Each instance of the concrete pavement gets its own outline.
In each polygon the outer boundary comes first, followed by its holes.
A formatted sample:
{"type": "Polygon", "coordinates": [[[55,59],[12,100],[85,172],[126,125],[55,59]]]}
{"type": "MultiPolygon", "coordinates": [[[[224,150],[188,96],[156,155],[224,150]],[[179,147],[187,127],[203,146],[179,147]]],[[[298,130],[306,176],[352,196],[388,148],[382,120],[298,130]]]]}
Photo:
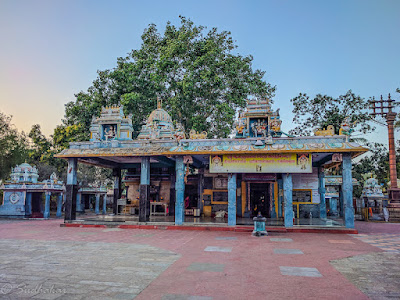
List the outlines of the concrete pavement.
{"type": "MultiPolygon", "coordinates": [[[[250,233],[228,232],[130,229],[108,228],[72,228],[60,227],[61,220],[48,220],[6,221],[0,220],[0,297],[6,299],[192,299],[204,300],[217,299],[243,299],[256,297],[260,299],[358,299],[393,297],[398,291],[388,281],[399,282],[396,273],[400,260],[386,255],[397,255],[364,241],[360,237],[342,234],[294,233],[272,233],[267,237],[252,237],[250,233]],[[370,269],[378,270],[375,265],[379,264],[379,272],[368,272],[368,268],[360,268],[358,257],[362,257],[363,267],[367,262],[370,269]],[[385,267],[388,275],[384,286],[380,288],[378,279],[385,275],[385,267]],[[389,259],[394,267],[389,271],[383,262],[389,259]],[[374,288],[369,284],[375,280],[374,288]]],[[[400,227],[396,224],[378,224],[377,233],[395,235],[400,227]]],[[[355,223],[361,234],[368,236],[374,232],[375,223],[355,223]]]]}

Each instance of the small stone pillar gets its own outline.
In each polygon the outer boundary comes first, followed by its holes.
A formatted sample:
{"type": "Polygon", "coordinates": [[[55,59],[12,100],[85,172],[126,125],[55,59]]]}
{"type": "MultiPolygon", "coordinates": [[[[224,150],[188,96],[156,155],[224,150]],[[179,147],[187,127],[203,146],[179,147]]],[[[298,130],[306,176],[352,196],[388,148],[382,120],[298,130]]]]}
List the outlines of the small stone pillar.
{"type": "Polygon", "coordinates": [[[76,211],[82,213],[82,199],[81,201],[82,196],[81,192],[79,192],[77,193],[76,202],[76,211]]]}
{"type": "Polygon", "coordinates": [[[254,229],[252,233],[253,236],[267,236],[268,234],[266,230],[265,231],[266,218],[261,215],[261,212],[259,212],[257,216],[253,218],[254,224],[254,229]]]}
{"type": "Polygon", "coordinates": [[[104,215],[106,214],[107,206],[106,208],[107,202],[107,194],[104,194],[103,197],[103,203],[102,214],[104,215]]]}
{"type": "Polygon", "coordinates": [[[113,201],[113,212],[116,216],[118,213],[118,199],[120,198],[121,188],[121,169],[117,168],[113,169],[114,186],[113,201]]]}
{"type": "Polygon", "coordinates": [[[62,218],[62,207],[63,195],[61,192],[58,196],[57,201],[57,210],[56,217],[60,218],[61,216],[62,218]]]}
{"type": "Polygon", "coordinates": [[[51,192],[45,192],[45,204],[44,217],[45,219],[49,219],[50,215],[50,202],[51,192]]]}
{"type": "Polygon", "coordinates": [[[100,194],[98,193],[96,194],[95,205],[95,214],[98,215],[100,214],[99,208],[100,202],[100,194]]]}

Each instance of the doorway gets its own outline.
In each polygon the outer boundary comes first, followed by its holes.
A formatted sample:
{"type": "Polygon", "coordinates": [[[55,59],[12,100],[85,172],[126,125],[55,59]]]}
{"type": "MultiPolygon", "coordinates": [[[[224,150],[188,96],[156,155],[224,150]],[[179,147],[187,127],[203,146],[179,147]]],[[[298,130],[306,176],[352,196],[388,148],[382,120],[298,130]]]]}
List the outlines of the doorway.
{"type": "Polygon", "coordinates": [[[252,216],[256,216],[260,212],[263,217],[271,218],[271,183],[250,183],[250,198],[252,205],[252,216]]]}
{"type": "Polygon", "coordinates": [[[39,192],[33,192],[32,195],[32,203],[31,201],[32,209],[32,218],[43,218],[42,202],[43,200],[42,195],[43,197],[43,193],[39,192]]]}

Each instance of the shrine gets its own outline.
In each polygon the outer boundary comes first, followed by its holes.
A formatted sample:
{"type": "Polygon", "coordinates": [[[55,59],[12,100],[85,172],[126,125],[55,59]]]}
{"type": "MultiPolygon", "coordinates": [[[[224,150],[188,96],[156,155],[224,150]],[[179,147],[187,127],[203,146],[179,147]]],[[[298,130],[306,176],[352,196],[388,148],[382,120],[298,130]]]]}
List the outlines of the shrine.
{"type": "Polygon", "coordinates": [[[62,209],[63,195],[65,191],[65,187],[62,181],[59,181],[55,173],[51,174],[50,179],[42,182],[38,182],[38,170],[27,163],[24,163],[13,168],[10,177],[12,178],[1,185],[0,189],[3,190],[3,202],[0,208],[0,216],[15,217],[40,218],[48,219],[50,216],[50,198],[52,194],[56,194],[58,196],[57,203],[57,217],[62,217],[62,209]]]}
{"type": "Polygon", "coordinates": [[[254,217],[260,214],[267,219],[267,224],[289,227],[302,225],[354,227],[353,186],[351,172],[352,158],[369,150],[348,139],[349,130],[341,130],[337,136],[333,127],[315,130],[315,136],[294,137],[282,131],[279,110],[272,110],[269,98],[248,99],[246,109],[240,112],[230,138],[207,138],[207,132],[197,132],[192,129],[187,136],[181,124],[175,123],[158,100],[156,109],[152,112],[134,140],[131,117],[123,115],[123,107],[111,107],[103,108],[100,116],[92,121],[90,141],[75,142],[56,156],[68,160],[65,217],[65,222],[72,222],[76,219],[78,186],[77,181],[77,163],[83,163],[113,169],[114,182],[113,215],[123,214],[129,220],[140,222],[173,222],[177,225],[196,222],[225,223],[229,226],[240,224],[252,224],[254,217]],[[340,165],[341,175],[339,203],[336,207],[341,218],[332,218],[326,213],[330,206],[326,201],[325,175],[324,168],[333,162],[340,165]],[[126,197],[122,197],[122,184],[126,185],[126,197]]]}

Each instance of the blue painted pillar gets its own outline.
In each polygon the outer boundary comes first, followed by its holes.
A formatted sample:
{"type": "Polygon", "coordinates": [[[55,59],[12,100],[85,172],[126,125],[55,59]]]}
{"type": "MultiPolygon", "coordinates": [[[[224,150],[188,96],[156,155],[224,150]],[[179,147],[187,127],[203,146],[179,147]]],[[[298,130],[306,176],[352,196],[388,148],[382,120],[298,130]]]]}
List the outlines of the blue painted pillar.
{"type": "Polygon", "coordinates": [[[49,219],[50,215],[50,202],[51,192],[45,192],[45,204],[44,217],[45,219],[49,219]]]}
{"type": "Polygon", "coordinates": [[[285,227],[293,227],[293,208],[292,199],[293,189],[292,174],[284,174],[282,175],[283,179],[283,191],[284,211],[284,219],[285,227]]]}
{"type": "Polygon", "coordinates": [[[337,216],[338,213],[337,208],[338,203],[336,202],[338,202],[337,198],[330,198],[329,202],[330,204],[330,209],[331,215],[336,216],[337,216]]]}
{"type": "Polygon", "coordinates": [[[82,195],[79,191],[77,194],[76,201],[76,211],[78,212],[82,212],[82,208],[81,205],[82,207],[81,203],[82,205],[81,201],[82,195]]]}
{"type": "Polygon", "coordinates": [[[25,208],[25,216],[31,216],[32,214],[32,193],[28,192],[26,193],[25,208]]]}
{"type": "Polygon", "coordinates": [[[340,217],[344,217],[344,208],[343,191],[343,183],[340,187],[339,185],[339,211],[340,209],[339,213],[340,217]]]}
{"type": "Polygon", "coordinates": [[[69,158],[68,160],[67,177],[66,193],[65,210],[65,221],[75,220],[76,218],[76,207],[78,187],[77,186],[77,158],[69,158]]]}
{"type": "Polygon", "coordinates": [[[325,192],[326,191],[325,186],[325,178],[324,169],[323,167],[319,167],[318,170],[318,180],[319,186],[318,190],[320,195],[320,205],[319,203],[320,209],[320,218],[322,219],[326,219],[327,217],[326,207],[325,192]]]}
{"type": "Polygon", "coordinates": [[[349,153],[343,153],[342,170],[343,183],[342,188],[343,198],[344,212],[345,224],[346,228],[354,228],[354,219],[353,196],[352,174],[351,169],[352,169],[351,154],[349,153]]]}
{"type": "Polygon", "coordinates": [[[57,210],[56,217],[60,218],[61,216],[62,218],[62,207],[63,195],[61,192],[58,196],[57,201],[57,210]]]}
{"type": "Polygon", "coordinates": [[[228,225],[231,226],[235,226],[236,224],[236,186],[237,188],[236,181],[236,174],[230,174],[232,173],[228,174],[228,225]]]}
{"type": "Polygon", "coordinates": [[[177,156],[176,159],[176,176],[175,189],[176,193],[175,206],[175,224],[178,225],[182,225],[184,221],[184,202],[185,182],[184,184],[185,167],[183,161],[183,156],[177,156]]]}
{"type": "Polygon", "coordinates": [[[98,193],[96,194],[95,205],[95,213],[96,215],[100,214],[99,208],[100,202],[100,194],[98,193]]]}
{"type": "Polygon", "coordinates": [[[145,222],[149,221],[150,211],[150,197],[149,199],[150,193],[150,170],[151,166],[150,161],[150,157],[142,157],[141,164],[141,172],[139,192],[139,222],[145,222]]]}
{"type": "Polygon", "coordinates": [[[103,203],[102,214],[104,215],[106,214],[107,206],[106,208],[107,202],[107,194],[104,194],[103,197],[103,203]]]}
{"type": "Polygon", "coordinates": [[[274,183],[270,184],[269,184],[271,191],[270,195],[272,195],[271,199],[270,200],[272,204],[271,207],[272,211],[271,209],[271,218],[272,218],[276,219],[277,217],[276,209],[275,204],[275,187],[274,183]]]}
{"type": "Polygon", "coordinates": [[[281,179],[279,179],[277,180],[278,184],[278,218],[281,218],[282,216],[282,203],[283,199],[282,192],[281,192],[283,189],[283,180],[281,179]]]}

